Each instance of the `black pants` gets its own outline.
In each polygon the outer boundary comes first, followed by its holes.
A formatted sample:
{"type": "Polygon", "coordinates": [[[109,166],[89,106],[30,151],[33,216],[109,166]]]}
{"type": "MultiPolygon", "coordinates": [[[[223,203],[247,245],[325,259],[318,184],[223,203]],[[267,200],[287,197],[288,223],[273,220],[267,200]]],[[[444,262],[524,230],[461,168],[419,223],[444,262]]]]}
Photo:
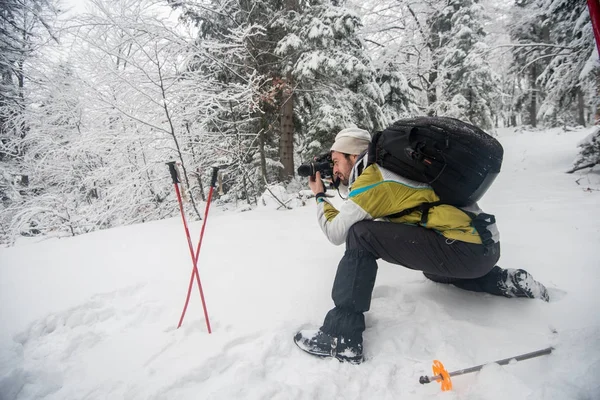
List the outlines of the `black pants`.
{"type": "Polygon", "coordinates": [[[344,336],[353,340],[362,341],[362,333],[365,329],[364,312],[369,310],[378,267],[376,260],[380,258],[388,262],[423,272],[427,278],[437,282],[449,283],[466,290],[502,295],[497,285],[501,269],[495,265],[500,255],[500,246],[496,243],[491,251],[485,252],[482,245],[449,240],[434,231],[418,226],[386,222],[361,221],[351,227],[346,240],[346,252],[338,266],[332,292],[335,307],[327,313],[321,331],[337,336],[344,336]]]}

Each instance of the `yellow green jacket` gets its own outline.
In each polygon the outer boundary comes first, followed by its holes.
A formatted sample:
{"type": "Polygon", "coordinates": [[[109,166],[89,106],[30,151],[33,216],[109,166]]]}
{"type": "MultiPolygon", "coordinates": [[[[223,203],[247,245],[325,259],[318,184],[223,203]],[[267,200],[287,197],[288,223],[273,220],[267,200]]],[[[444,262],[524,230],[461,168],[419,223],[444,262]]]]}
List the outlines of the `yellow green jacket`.
{"type": "MultiPolygon", "coordinates": [[[[339,245],[345,242],[348,231],[353,224],[362,220],[380,220],[416,225],[421,225],[421,212],[417,211],[399,218],[388,219],[387,216],[392,215],[425,202],[434,202],[440,200],[433,190],[429,185],[404,178],[375,164],[367,166],[366,156],[356,162],[350,178],[350,188],[347,201],[338,210],[324,197],[319,198],[317,207],[319,224],[330,241],[335,245],[339,245]],[[363,168],[362,173],[358,174],[357,170],[363,168]]],[[[480,236],[471,225],[471,218],[459,208],[449,205],[440,205],[430,209],[425,228],[432,229],[450,240],[455,240],[477,244],[482,244],[480,236]]],[[[499,242],[499,235],[495,223],[487,228],[492,234],[493,242],[499,242]]],[[[463,209],[477,215],[482,212],[477,203],[463,209]]]]}

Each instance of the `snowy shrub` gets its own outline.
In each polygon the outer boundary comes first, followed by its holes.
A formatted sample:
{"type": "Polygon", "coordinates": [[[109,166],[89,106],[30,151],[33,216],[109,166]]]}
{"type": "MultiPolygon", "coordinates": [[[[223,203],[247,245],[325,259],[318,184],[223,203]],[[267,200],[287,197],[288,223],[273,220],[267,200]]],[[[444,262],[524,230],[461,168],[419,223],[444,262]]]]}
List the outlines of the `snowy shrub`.
{"type": "Polygon", "coordinates": [[[573,168],[571,172],[581,169],[592,167],[600,163],[600,127],[595,127],[591,133],[583,140],[578,145],[581,149],[573,164],[573,168]]]}
{"type": "Polygon", "coordinates": [[[283,185],[269,185],[263,193],[260,198],[259,202],[259,206],[271,209],[287,209],[292,208],[291,204],[293,199],[292,195],[288,193],[283,185]]]}

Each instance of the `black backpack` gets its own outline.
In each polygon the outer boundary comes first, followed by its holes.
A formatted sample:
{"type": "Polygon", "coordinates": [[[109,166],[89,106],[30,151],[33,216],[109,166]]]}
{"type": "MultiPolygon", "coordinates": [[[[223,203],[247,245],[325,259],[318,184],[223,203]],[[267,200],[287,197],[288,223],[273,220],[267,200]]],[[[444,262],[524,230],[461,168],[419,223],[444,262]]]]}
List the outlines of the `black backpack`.
{"type": "MultiPolygon", "coordinates": [[[[407,215],[417,210],[422,211],[422,223],[426,223],[429,209],[439,204],[447,204],[459,207],[464,207],[474,203],[480,199],[494,181],[500,171],[503,155],[503,148],[497,140],[477,127],[454,118],[444,117],[417,117],[397,121],[383,131],[374,134],[368,152],[368,164],[376,163],[382,167],[408,179],[429,184],[440,198],[439,202],[422,204],[389,217],[398,217],[407,215]]],[[[486,227],[495,222],[494,215],[482,214],[476,215],[466,212],[473,220],[472,224],[478,231],[485,244],[490,244],[491,236],[486,227]]]]}

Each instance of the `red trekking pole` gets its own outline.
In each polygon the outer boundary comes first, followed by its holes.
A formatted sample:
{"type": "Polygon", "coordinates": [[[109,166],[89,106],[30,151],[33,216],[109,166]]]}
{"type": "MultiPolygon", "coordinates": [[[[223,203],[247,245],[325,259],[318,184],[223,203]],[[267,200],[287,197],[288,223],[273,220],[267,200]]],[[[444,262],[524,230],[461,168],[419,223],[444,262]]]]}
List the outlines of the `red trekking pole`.
{"type": "Polygon", "coordinates": [[[201,299],[208,332],[210,335],[211,329],[205,299],[197,267],[198,260],[203,237],[214,188],[216,183],[218,172],[218,168],[214,166],[209,195],[207,203],[199,241],[196,252],[194,252],[183,208],[179,186],[180,181],[175,166],[175,162],[167,163],[175,188],[179,204],[185,231],[193,264],[193,268],[188,287],[185,303],[177,328],[181,327],[189,302],[194,279],[197,281],[201,299]]]}

